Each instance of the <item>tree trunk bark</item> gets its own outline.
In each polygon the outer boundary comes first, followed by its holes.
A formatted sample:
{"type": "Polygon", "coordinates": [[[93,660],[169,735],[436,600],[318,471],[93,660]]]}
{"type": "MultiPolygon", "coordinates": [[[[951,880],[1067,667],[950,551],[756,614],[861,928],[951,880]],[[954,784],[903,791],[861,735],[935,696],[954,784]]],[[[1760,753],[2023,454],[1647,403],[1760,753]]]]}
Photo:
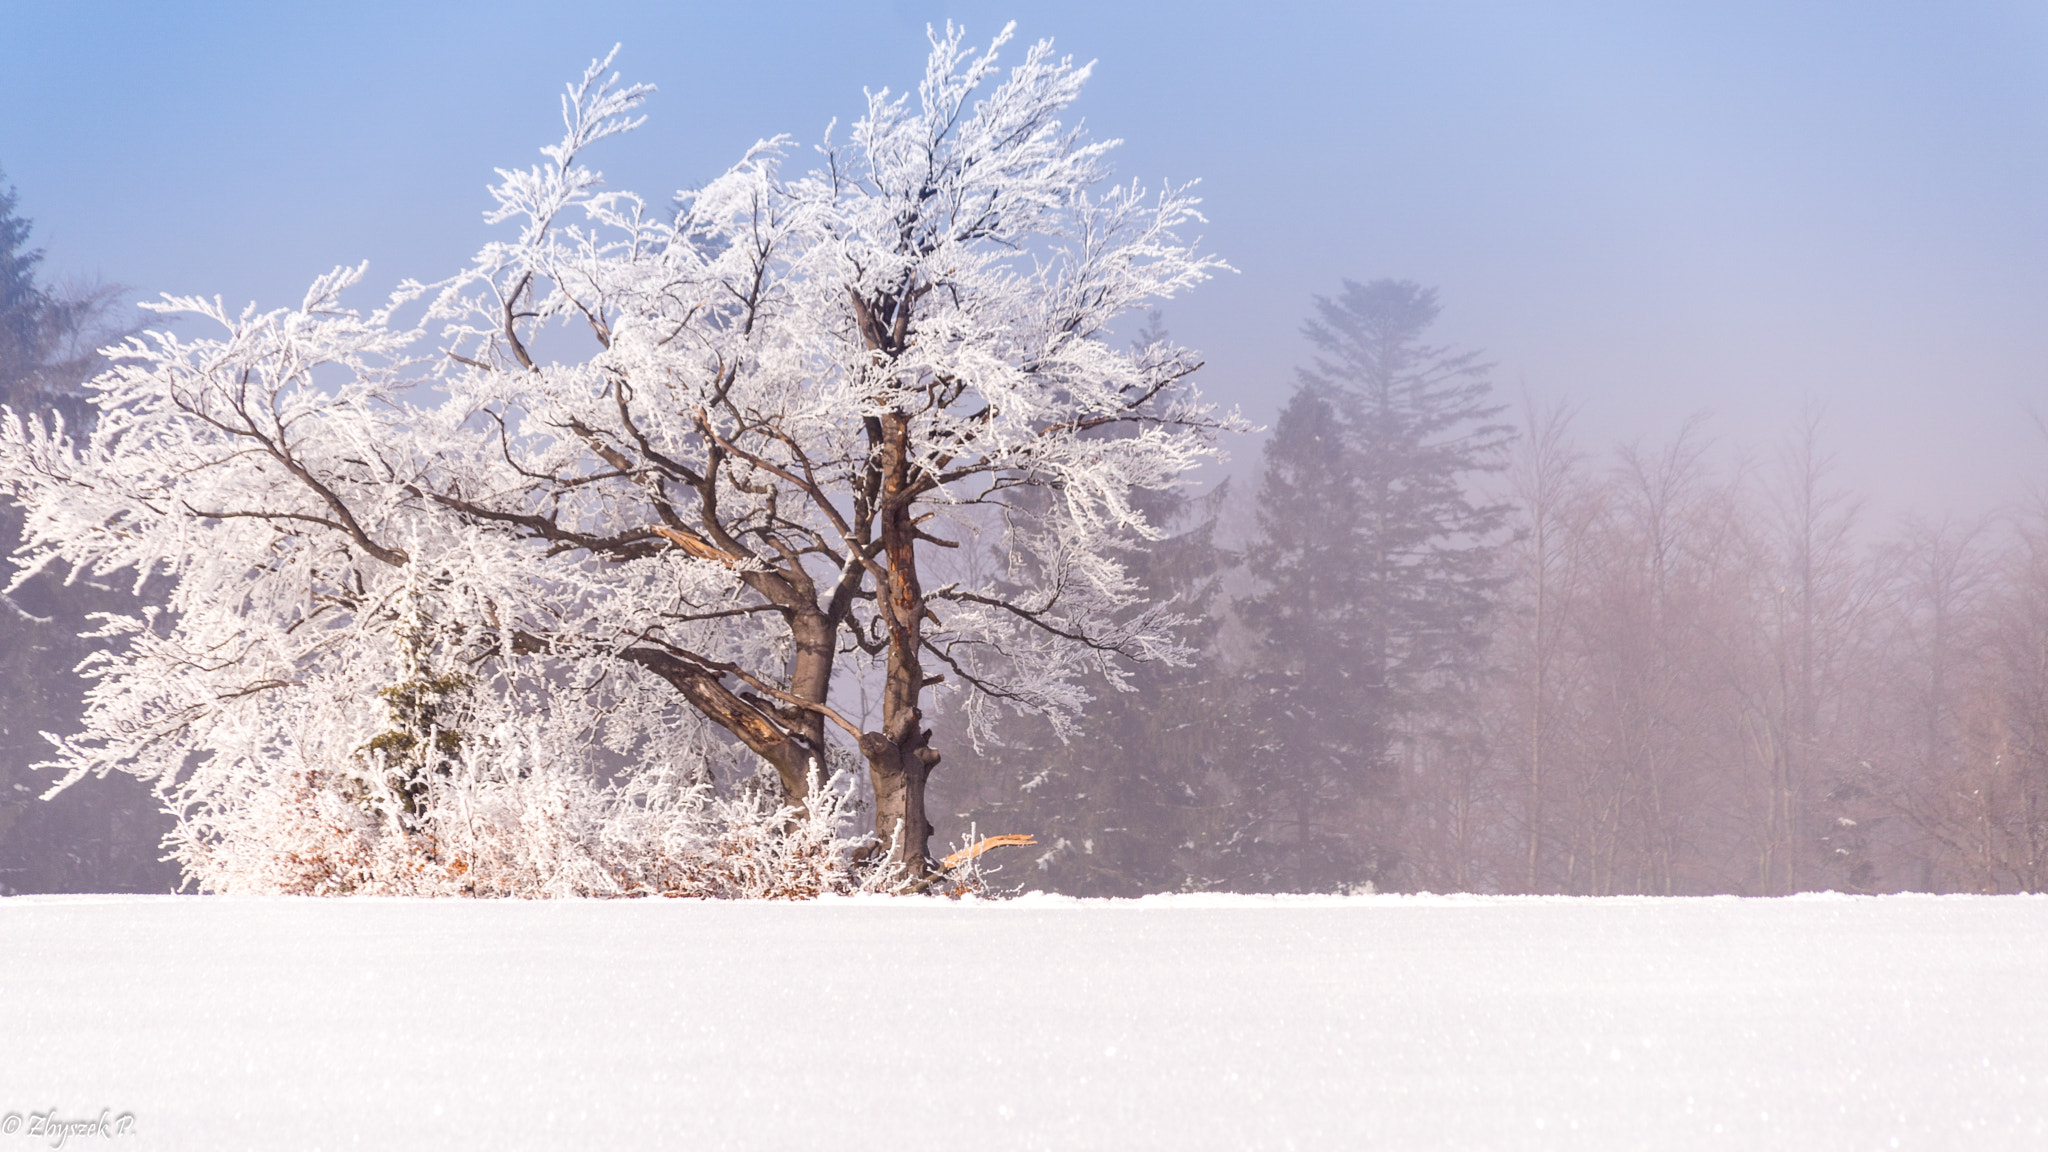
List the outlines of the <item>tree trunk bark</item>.
{"type": "Polygon", "coordinates": [[[876,799],[875,832],[879,845],[912,876],[921,877],[929,871],[928,845],[933,829],[926,812],[926,787],[931,768],[937,764],[941,756],[922,742],[929,740],[930,730],[920,730],[907,749],[878,732],[865,733],[859,745],[868,762],[876,799]]]}
{"type": "Polygon", "coordinates": [[[809,775],[824,768],[822,725],[811,714],[795,715],[795,710],[779,709],[736,693],[722,683],[717,673],[660,651],[638,648],[627,650],[621,655],[651,670],[674,686],[700,713],[730,733],[775,769],[787,798],[800,805],[807,802],[809,775]]]}
{"type": "Polygon", "coordinates": [[[927,683],[921,663],[922,629],[928,610],[920,586],[916,553],[917,526],[912,511],[917,493],[908,450],[909,422],[902,414],[882,417],[880,526],[887,575],[878,591],[877,606],[888,633],[888,654],[881,731],[864,733],[859,744],[868,763],[876,799],[876,838],[912,877],[923,877],[929,870],[928,843],[933,830],[926,813],[926,782],[941,756],[929,747],[932,732],[923,725],[920,702],[927,683]]]}

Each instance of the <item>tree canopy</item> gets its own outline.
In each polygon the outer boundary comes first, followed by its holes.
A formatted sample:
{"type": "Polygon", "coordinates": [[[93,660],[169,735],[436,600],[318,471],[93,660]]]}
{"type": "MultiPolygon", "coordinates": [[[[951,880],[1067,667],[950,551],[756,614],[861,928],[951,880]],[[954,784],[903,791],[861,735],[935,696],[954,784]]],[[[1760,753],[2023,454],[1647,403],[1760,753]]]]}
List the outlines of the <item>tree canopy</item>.
{"type": "Polygon", "coordinates": [[[825,139],[818,168],[787,173],[788,139],[765,139],[723,175],[658,210],[585,167],[589,149],[636,126],[650,88],[624,85],[598,60],[562,99],[565,133],[532,168],[502,171],[489,220],[513,231],[445,281],[407,284],[369,313],[344,302],[364,269],[341,269],[314,282],[299,307],[265,312],[185,295],[152,306],[211,328],[191,338],[156,331],[128,342],[91,388],[98,419],[88,434],[10,411],[0,434],[0,473],[27,504],[28,563],[165,583],[169,609],[108,620],[121,645],[97,667],[85,732],[61,747],[67,779],[117,769],[151,780],[183,815],[176,848],[189,869],[222,868],[232,847],[274,841],[284,791],[305,818],[381,827],[438,867],[454,789],[490,787],[536,804],[542,784],[587,800],[595,833],[682,795],[714,765],[768,764],[781,795],[804,807],[850,762],[865,763],[875,806],[875,843],[912,875],[927,869],[924,784],[939,759],[924,712],[936,690],[977,718],[1003,706],[1068,721],[1097,684],[1117,685],[1128,662],[1183,659],[1172,611],[1148,603],[1115,544],[1157,532],[1141,494],[1175,486],[1233,425],[1190,388],[1194,354],[1167,341],[1114,342],[1115,325],[1222,267],[1177,231],[1200,219],[1187,189],[1107,185],[1109,148],[1059,120],[1090,72],[1040,41],[1009,71],[955,30],[936,36],[916,93],[873,92],[844,139],[825,139]],[[994,547],[996,563],[949,563],[966,537],[994,547]],[[842,699],[850,684],[870,689],[866,712],[842,699]]]}

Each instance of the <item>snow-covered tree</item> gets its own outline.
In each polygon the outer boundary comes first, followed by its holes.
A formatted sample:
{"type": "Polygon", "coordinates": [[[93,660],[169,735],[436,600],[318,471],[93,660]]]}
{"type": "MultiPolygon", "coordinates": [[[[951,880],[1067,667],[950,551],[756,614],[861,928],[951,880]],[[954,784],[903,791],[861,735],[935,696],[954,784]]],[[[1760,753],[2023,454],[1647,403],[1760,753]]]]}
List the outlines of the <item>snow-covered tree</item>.
{"type": "Polygon", "coordinates": [[[1210,882],[1219,844],[1230,828],[1217,786],[1236,764],[1228,715],[1233,680],[1218,661],[1215,642],[1221,586],[1234,558],[1215,543],[1218,514],[1228,496],[1228,486],[1219,486],[1196,500],[1177,492],[1145,493],[1147,522],[1172,528],[1163,539],[1129,541],[1124,562],[1153,598],[1170,601],[1195,621],[1182,635],[1200,651],[1190,664],[1146,664],[1132,671],[1127,690],[1092,702],[1073,732],[1060,733],[1036,716],[1007,717],[967,762],[951,766],[933,785],[933,794],[965,828],[1027,828],[1042,842],[1026,875],[1033,885],[1070,895],[1131,897],[1157,891],[1202,887],[1210,882]]]}
{"type": "MultiPolygon", "coordinates": [[[[195,296],[157,305],[211,325],[206,337],[148,333],[93,385],[100,417],[87,438],[10,413],[0,434],[0,474],[29,510],[25,565],[169,581],[168,611],[106,621],[126,644],[97,669],[86,733],[61,744],[66,779],[118,769],[152,780],[183,814],[178,848],[190,866],[263,842],[293,788],[314,828],[376,826],[446,870],[444,844],[493,803],[497,828],[540,826],[587,870],[629,872],[593,845],[630,827],[701,813],[706,766],[734,749],[767,765],[805,820],[845,799],[815,792],[858,754],[875,791],[875,841],[912,874],[927,869],[924,786],[936,763],[924,708],[944,688],[974,717],[1000,704],[1065,720],[1129,661],[1180,659],[1170,608],[1146,604],[1113,545],[1130,533],[1155,534],[1134,494],[1175,486],[1229,425],[1187,386],[1193,355],[1163,342],[1126,349],[1111,327],[1221,267],[1175,231],[1199,219],[1186,189],[1106,185],[1108,149],[1058,119],[1090,72],[1039,42],[1006,74],[983,52],[952,28],[933,45],[916,97],[875,92],[843,141],[828,132],[815,170],[786,175],[787,139],[770,139],[666,212],[603,186],[585,151],[633,126],[647,93],[593,65],[562,101],[566,133],[534,168],[502,172],[490,221],[515,228],[448,281],[408,284],[368,314],[342,302],[362,268],[321,277],[295,310],[234,312],[195,296]],[[881,698],[877,720],[833,701],[834,687],[869,675],[881,698]],[[1000,564],[943,566],[964,532],[1000,543],[1000,564]]],[[[534,890],[602,889],[616,877],[533,881],[534,890]]]]}

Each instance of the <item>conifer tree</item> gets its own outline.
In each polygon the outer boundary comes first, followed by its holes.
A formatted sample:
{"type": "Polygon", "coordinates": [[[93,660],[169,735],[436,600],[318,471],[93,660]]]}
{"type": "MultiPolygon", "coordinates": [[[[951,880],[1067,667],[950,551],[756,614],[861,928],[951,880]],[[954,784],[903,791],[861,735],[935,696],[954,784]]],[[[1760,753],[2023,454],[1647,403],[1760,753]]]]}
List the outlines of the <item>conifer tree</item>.
{"type": "MultiPolygon", "coordinates": [[[[59,573],[43,572],[11,590],[0,577],[0,700],[7,704],[0,718],[0,891],[162,890],[175,874],[158,860],[159,843],[170,822],[140,783],[126,777],[93,781],[47,804],[35,800],[51,781],[29,768],[53,752],[41,732],[74,730],[82,711],[81,684],[72,670],[98,646],[79,634],[92,629],[91,613],[130,606],[132,599],[89,578],[66,583],[59,573]]],[[[0,403],[22,412],[59,414],[74,428],[91,419],[79,385],[95,364],[94,345],[111,334],[106,322],[119,290],[53,291],[37,278],[43,252],[30,246],[32,222],[17,214],[18,194],[0,181],[0,403]]],[[[0,489],[0,553],[12,551],[21,538],[22,514],[0,489]]]]}
{"type": "Polygon", "coordinates": [[[1366,285],[1348,281],[1336,298],[1319,297],[1305,330],[1316,349],[1266,448],[1256,538],[1245,552],[1255,590],[1235,606],[1255,638],[1254,670],[1244,681],[1243,826],[1235,848],[1238,883],[1308,890],[1398,881],[1398,824],[1403,775],[1423,743],[1439,736],[1475,676],[1484,640],[1501,507],[1473,502],[1467,482],[1493,467],[1508,435],[1479,357],[1422,342],[1439,311],[1435,291],[1406,281],[1378,280],[1366,285]]]}

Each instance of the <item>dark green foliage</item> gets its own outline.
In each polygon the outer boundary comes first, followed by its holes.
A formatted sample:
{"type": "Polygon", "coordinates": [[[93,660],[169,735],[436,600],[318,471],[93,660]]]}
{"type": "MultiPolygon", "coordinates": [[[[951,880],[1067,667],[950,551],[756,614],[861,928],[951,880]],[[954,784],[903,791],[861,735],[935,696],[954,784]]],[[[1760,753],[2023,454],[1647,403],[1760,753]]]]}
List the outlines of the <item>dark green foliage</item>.
{"type": "Polygon", "coordinates": [[[381,689],[378,694],[386,703],[393,727],[372,738],[363,748],[380,760],[403,804],[407,818],[418,816],[427,793],[430,774],[460,752],[465,738],[453,722],[451,703],[472,682],[470,677],[457,672],[431,678],[423,673],[404,682],[381,689]]]}
{"type": "Polygon", "coordinates": [[[395,727],[373,738],[365,747],[395,759],[423,758],[429,743],[439,756],[456,755],[462,744],[461,732],[441,726],[443,707],[448,698],[468,685],[470,678],[457,672],[437,677],[421,677],[380,690],[379,695],[387,704],[395,727]]]}

